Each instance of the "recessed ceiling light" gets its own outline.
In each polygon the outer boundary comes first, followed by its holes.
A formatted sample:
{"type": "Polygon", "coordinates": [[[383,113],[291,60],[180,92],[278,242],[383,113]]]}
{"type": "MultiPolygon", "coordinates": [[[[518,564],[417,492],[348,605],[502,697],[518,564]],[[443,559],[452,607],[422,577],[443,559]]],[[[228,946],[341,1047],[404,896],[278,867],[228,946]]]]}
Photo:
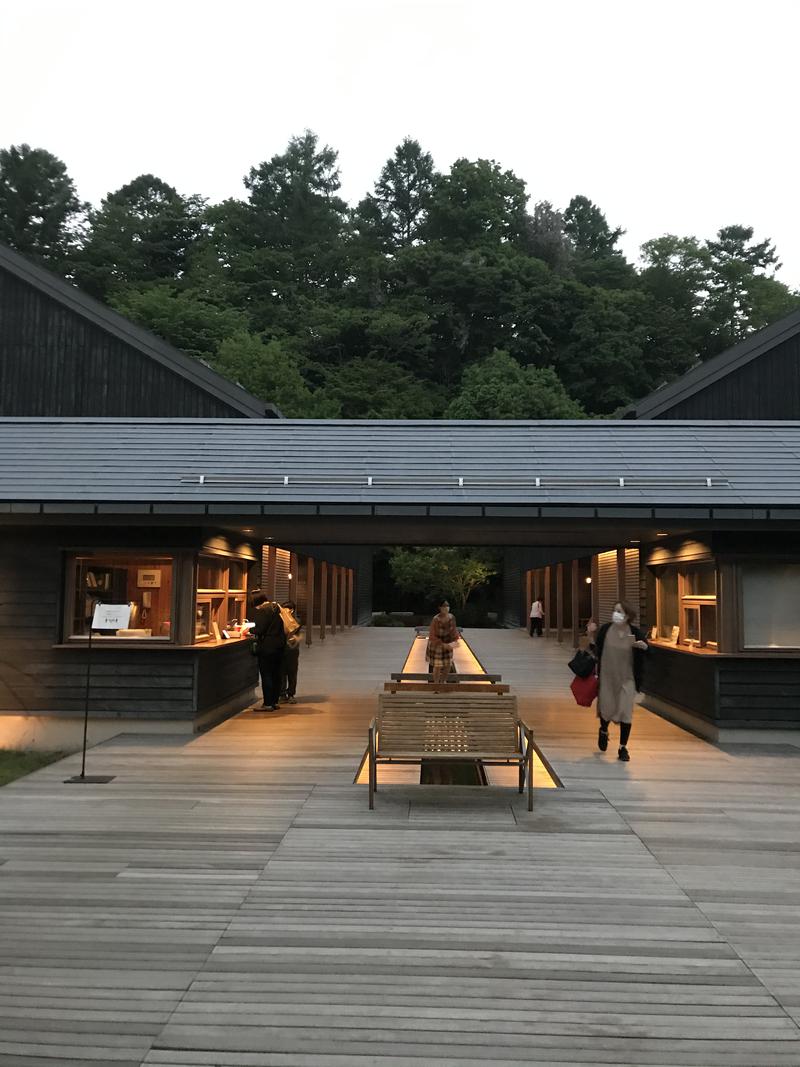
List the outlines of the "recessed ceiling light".
{"type": "Polygon", "coordinates": [[[664,532],[657,532],[656,535],[658,537],[665,537],[669,536],[668,533],[664,532]]]}
{"type": "Polygon", "coordinates": [[[252,528],[243,528],[242,532],[246,534],[252,534],[254,533],[254,529],[252,528]]]}

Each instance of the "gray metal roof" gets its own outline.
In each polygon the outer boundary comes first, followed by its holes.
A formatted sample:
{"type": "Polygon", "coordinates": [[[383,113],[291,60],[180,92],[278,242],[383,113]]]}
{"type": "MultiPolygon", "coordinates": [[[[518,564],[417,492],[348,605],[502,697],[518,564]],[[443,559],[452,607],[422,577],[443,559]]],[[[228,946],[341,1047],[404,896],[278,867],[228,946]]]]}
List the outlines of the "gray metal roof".
{"type": "Polygon", "coordinates": [[[800,422],[552,421],[548,422],[468,421],[165,420],[0,418],[0,502],[124,502],[174,506],[177,512],[213,505],[264,505],[266,510],[285,504],[367,505],[374,504],[494,504],[673,505],[701,509],[713,506],[756,507],[800,506],[800,422]]]}
{"type": "Polygon", "coordinates": [[[137,325],[54,274],[4,245],[0,243],[0,269],[5,270],[21,280],[185,379],[200,389],[226,404],[232,409],[252,418],[280,417],[280,412],[273,405],[265,403],[198,360],[175,348],[153,333],[137,325]]]}
{"type": "Polygon", "coordinates": [[[743,341],[712,358],[694,367],[678,379],[636,402],[619,413],[629,418],[647,419],[656,418],[687,399],[800,333],[800,310],[785,316],[777,322],[755,333],[743,341]]]}

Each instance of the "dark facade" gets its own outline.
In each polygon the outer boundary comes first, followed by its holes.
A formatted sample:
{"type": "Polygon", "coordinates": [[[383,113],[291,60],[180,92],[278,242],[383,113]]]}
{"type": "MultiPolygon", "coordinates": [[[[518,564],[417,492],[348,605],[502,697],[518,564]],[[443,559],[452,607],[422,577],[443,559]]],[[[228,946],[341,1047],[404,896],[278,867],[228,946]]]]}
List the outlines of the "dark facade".
{"type": "Polygon", "coordinates": [[[0,245],[0,416],[51,416],[206,418],[253,418],[276,417],[276,411],[209,368],[132,323],[49,272],[0,245]]]}
{"type": "Polygon", "coordinates": [[[255,568],[258,548],[193,528],[48,526],[44,528],[10,528],[0,531],[0,587],[4,592],[0,610],[0,712],[72,717],[84,711],[88,653],[86,640],[68,639],[69,556],[81,552],[126,552],[168,554],[175,566],[174,611],[170,611],[174,640],[161,646],[148,640],[93,643],[89,703],[91,717],[186,720],[198,729],[253,702],[257,679],[256,662],[246,641],[192,643],[197,560],[207,553],[217,558],[236,558],[246,570],[255,568]]]}
{"type": "Polygon", "coordinates": [[[796,312],[753,335],[737,345],[691,370],[676,381],[635,403],[625,413],[626,417],[640,419],[699,420],[800,420],[800,312],[796,312]]]}

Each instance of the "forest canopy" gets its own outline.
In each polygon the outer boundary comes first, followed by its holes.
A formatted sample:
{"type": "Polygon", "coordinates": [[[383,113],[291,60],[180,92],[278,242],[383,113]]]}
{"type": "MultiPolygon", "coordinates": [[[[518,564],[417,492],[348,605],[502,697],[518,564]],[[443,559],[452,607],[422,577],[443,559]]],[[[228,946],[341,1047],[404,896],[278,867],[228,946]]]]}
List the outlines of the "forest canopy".
{"type": "Polygon", "coordinates": [[[341,198],[337,152],[307,131],[245,175],[243,197],[212,205],[198,194],[183,194],[153,174],[138,175],[93,207],[82,201],[64,163],[46,150],[19,144],[0,151],[0,240],[41,263],[293,417],[517,419],[607,416],[799,306],[800,294],[779,281],[777,248],[746,225],[731,224],[712,236],[662,234],[643,244],[640,264],[629,263],[618,246],[624,231],[584,194],[560,208],[536,198],[525,182],[493,160],[457,159],[447,171],[438,171],[429,152],[409,137],[396,147],[362,200],[352,207],[341,198]]]}

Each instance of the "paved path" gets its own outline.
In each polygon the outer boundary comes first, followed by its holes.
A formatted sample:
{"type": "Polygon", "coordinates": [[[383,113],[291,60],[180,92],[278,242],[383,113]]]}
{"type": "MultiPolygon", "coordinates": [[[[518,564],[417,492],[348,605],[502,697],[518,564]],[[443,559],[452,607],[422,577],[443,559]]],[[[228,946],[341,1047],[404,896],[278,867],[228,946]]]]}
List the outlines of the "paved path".
{"type": "Polygon", "coordinates": [[[108,786],[63,786],[78,765],[74,757],[0,791],[0,1065],[106,1064],[130,1067],[472,1067],[479,1064],[607,1064],[715,1067],[800,1064],[800,747],[716,749],[644,712],[637,713],[628,765],[594,751],[595,719],[565,698],[567,650],[518,632],[474,631],[468,635],[482,662],[511,682],[566,790],[539,790],[532,815],[513,790],[393,785],[379,791],[375,813],[367,812],[365,787],[352,784],[381,681],[402,662],[410,638],[406,631],[373,629],[341,634],[303,656],[300,705],[277,713],[247,713],[198,739],[122,737],[91,751],[89,772],[117,775],[108,786]]]}

